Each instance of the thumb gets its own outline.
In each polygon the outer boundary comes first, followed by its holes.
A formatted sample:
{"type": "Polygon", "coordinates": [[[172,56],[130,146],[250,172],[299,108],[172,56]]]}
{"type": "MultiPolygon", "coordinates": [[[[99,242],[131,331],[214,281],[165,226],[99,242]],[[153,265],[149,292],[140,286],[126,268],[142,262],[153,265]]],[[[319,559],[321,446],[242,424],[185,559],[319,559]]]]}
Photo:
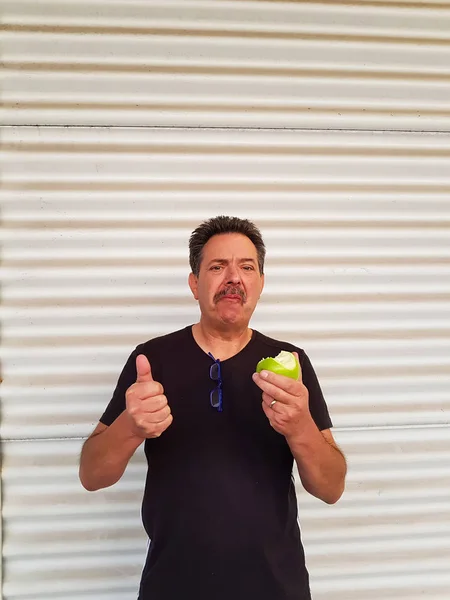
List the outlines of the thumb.
{"type": "Polygon", "coordinates": [[[147,382],[152,382],[153,380],[151,368],[149,361],[145,355],[140,354],[136,358],[136,365],[137,377],[136,381],[140,383],[147,382]]]}

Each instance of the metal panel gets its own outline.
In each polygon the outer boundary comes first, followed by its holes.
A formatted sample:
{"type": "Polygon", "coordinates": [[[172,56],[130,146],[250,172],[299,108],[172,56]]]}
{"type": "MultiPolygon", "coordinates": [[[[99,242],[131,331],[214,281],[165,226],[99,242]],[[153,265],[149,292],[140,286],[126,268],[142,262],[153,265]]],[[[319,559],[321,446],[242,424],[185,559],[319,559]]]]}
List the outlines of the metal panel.
{"type": "Polygon", "coordinates": [[[103,0],[51,1],[3,0],[1,8],[3,28],[2,47],[3,74],[1,120],[7,124],[147,125],[340,128],[450,131],[450,7],[448,2],[307,2],[165,1],[130,2],[103,0]]]}
{"type": "Polygon", "coordinates": [[[3,551],[5,574],[3,597],[7,600],[55,600],[96,599],[123,600],[136,598],[140,575],[143,565],[147,543],[140,520],[140,504],[145,476],[143,452],[139,452],[131,462],[123,478],[114,488],[89,494],[83,490],[78,480],[78,459],[82,440],[29,441],[3,443],[4,464],[3,475],[5,490],[3,502],[3,513],[5,533],[3,551]]]}
{"type": "Polygon", "coordinates": [[[251,217],[261,226],[268,246],[266,288],[252,325],[270,335],[288,339],[306,348],[318,370],[337,427],[449,423],[450,323],[450,135],[365,133],[109,129],[5,128],[1,157],[3,168],[3,356],[4,379],[2,436],[8,438],[86,436],[99,417],[126,357],[137,343],[195,321],[198,312],[187,285],[187,240],[191,231],[202,218],[222,213],[251,217]]]}
{"type": "Polygon", "coordinates": [[[448,500],[450,477],[450,428],[424,427],[413,429],[376,429],[339,432],[336,437],[348,454],[349,468],[347,491],[341,501],[335,506],[325,506],[304,493],[299,493],[300,518],[302,522],[307,559],[311,573],[313,596],[315,600],[324,600],[331,597],[341,600],[418,600],[422,598],[441,600],[447,599],[450,580],[448,566],[450,558],[450,514],[448,500]]]}
{"type": "MultiPolygon", "coordinates": [[[[410,600],[447,598],[450,579],[448,566],[450,559],[450,516],[448,500],[450,489],[450,427],[410,429],[343,431],[337,433],[338,442],[346,449],[350,461],[347,490],[341,502],[334,506],[328,506],[314,499],[299,489],[299,509],[315,600],[325,600],[332,596],[337,600],[410,600]]],[[[141,452],[136,458],[121,482],[112,489],[89,494],[82,491],[77,480],[77,459],[81,440],[35,441],[4,443],[4,508],[5,530],[4,550],[5,572],[4,599],[12,600],[132,600],[135,596],[145,554],[145,541],[139,523],[139,507],[145,471],[141,452]]]]}
{"type": "Polygon", "coordinates": [[[186,286],[188,234],[200,219],[222,212],[253,218],[262,229],[268,245],[267,286],[253,325],[267,333],[304,345],[317,369],[351,467],[348,490],[337,507],[327,507],[299,491],[301,521],[316,600],[332,595],[339,600],[374,599],[444,600],[448,586],[449,512],[448,508],[449,390],[450,135],[273,131],[19,128],[2,129],[3,267],[3,492],[5,600],[125,600],[134,598],[145,552],[145,540],[139,524],[139,504],[144,476],[141,454],[117,487],[88,495],[77,482],[77,462],[82,439],[64,439],[88,434],[104,407],[126,355],[137,342],[195,321],[197,310],[186,286]]]}
{"type": "Polygon", "coordinates": [[[198,312],[186,286],[188,233],[204,218],[221,213],[250,217],[261,227],[268,246],[267,285],[252,325],[270,335],[295,342],[306,348],[317,370],[337,428],[335,433],[349,460],[348,488],[339,505],[328,507],[299,490],[300,516],[315,600],[395,600],[447,600],[449,587],[450,531],[449,488],[450,418],[450,133],[419,133],[427,130],[450,132],[450,4],[443,1],[280,2],[276,1],[43,1],[5,0],[1,3],[2,123],[20,126],[1,129],[2,268],[2,513],[3,517],[4,600],[129,600],[135,598],[146,545],[138,511],[145,474],[142,452],[137,453],[121,482],[109,490],[87,494],[76,479],[81,438],[91,431],[107,402],[120,368],[134,344],[193,322],[198,312]],[[83,125],[115,126],[90,129],[83,125]]]}

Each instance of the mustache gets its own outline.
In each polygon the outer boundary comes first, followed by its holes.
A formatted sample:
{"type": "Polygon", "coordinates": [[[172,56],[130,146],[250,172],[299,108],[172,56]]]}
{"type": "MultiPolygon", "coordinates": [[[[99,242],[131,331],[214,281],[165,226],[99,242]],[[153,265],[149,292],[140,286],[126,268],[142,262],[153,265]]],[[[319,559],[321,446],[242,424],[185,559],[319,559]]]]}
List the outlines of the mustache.
{"type": "Polygon", "coordinates": [[[214,300],[213,298],[215,304],[216,303],[221,300],[224,296],[231,295],[239,295],[241,298],[242,302],[246,302],[246,295],[244,291],[239,287],[235,286],[230,286],[225,288],[216,294],[215,293],[214,300]]]}

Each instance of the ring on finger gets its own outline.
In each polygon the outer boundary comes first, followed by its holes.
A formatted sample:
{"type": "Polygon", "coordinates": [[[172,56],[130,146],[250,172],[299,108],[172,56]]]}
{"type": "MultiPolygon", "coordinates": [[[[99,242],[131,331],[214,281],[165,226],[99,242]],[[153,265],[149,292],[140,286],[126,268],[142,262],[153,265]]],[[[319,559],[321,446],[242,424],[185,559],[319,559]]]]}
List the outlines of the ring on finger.
{"type": "Polygon", "coordinates": [[[270,404],[270,408],[274,408],[273,407],[277,401],[278,400],[272,400],[270,404]]]}

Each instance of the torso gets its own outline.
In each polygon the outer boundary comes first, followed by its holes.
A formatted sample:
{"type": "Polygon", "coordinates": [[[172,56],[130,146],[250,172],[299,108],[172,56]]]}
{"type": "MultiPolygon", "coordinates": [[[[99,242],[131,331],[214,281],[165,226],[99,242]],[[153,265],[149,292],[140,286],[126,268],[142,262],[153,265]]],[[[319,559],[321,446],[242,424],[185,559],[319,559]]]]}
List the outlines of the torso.
{"type": "Polygon", "coordinates": [[[259,332],[252,332],[250,341],[238,352],[222,362],[224,410],[220,413],[210,406],[209,394],[215,383],[208,377],[212,358],[197,344],[190,327],[140,347],[148,352],[155,378],[163,384],[174,419],[169,429],[159,438],[145,442],[149,467],[143,506],[144,525],[152,541],[141,585],[140,600],[172,600],[177,597],[194,597],[198,600],[220,600],[257,598],[261,600],[310,600],[308,579],[297,521],[297,505],[292,476],[293,459],[285,439],[272,429],[261,408],[261,392],[251,379],[258,359],[277,352],[259,332]]]}

